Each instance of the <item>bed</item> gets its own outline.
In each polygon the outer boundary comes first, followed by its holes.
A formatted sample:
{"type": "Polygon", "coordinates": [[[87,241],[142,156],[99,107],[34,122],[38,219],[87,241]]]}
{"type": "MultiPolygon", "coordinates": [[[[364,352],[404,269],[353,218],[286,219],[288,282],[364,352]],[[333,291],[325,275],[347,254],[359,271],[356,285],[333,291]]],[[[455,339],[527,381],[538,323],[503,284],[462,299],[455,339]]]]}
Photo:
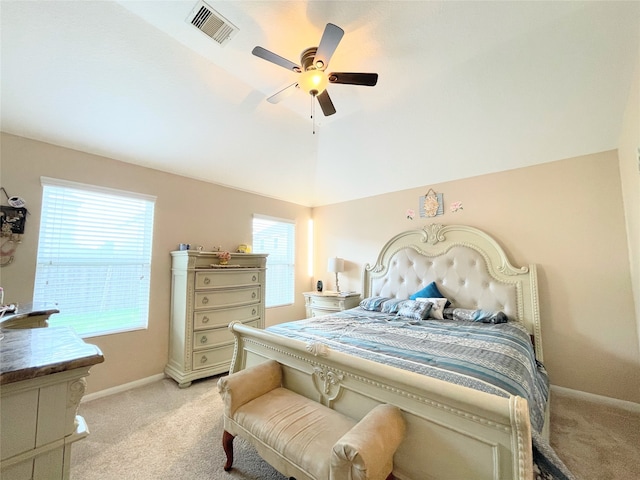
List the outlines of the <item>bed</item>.
{"type": "Polygon", "coordinates": [[[362,282],[364,300],[360,307],[328,316],[289,322],[261,330],[235,323],[230,326],[236,341],[231,371],[237,371],[272,358],[283,364],[285,387],[359,420],[376,405],[387,402],[401,408],[408,426],[407,433],[394,458],[394,476],[399,479],[521,479],[542,478],[572,478],[548,445],[548,381],[542,364],[543,352],[535,265],[514,267],[497,241],[482,231],[471,226],[434,224],[398,234],[384,245],[374,265],[365,265],[362,282]],[[427,288],[430,297],[409,302],[411,295],[427,288]],[[515,373],[505,368],[505,362],[518,364],[515,373]],[[433,300],[433,286],[446,302],[433,300]],[[424,317],[424,304],[429,304],[430,317],[424,317]]]}

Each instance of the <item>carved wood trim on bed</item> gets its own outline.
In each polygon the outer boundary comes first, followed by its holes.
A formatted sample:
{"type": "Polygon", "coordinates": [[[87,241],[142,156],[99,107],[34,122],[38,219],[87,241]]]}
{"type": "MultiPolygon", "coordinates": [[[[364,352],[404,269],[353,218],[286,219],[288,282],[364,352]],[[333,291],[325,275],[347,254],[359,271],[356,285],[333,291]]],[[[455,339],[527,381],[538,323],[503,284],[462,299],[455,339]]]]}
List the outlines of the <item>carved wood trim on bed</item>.
{"type": "Polygon", "coordinates": [[[522,322],[532,335],[537,359],[543,362],[543,355],[536,268],[535,264],[519,267],[512,266],[501,246],[491,237],[481,230],[470,226],[432,224],[420,229],[403,232],[390,239],[382,249],[374,265],[366,264],[363,273],[363,296],[381,296],[393,298],[405,298],[434,281],[443,295],[450,300],[455,307],[505,312],[511,320],[522,322]]]}

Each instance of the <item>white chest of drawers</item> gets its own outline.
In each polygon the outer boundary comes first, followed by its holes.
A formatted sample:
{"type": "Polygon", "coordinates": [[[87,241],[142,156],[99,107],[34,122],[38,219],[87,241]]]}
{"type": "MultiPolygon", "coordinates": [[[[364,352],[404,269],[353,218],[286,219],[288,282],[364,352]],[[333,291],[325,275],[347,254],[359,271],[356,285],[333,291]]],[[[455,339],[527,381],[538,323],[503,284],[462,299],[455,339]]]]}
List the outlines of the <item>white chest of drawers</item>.
{"type": "Polygon", "coordinates": [[[172,254],[172,287],[169,361],[164,372],[179,383],[179,387],[188,387],[193,380],[214,375],[228,371],[233,353],[233,336],[227,327],[230,322],[237,321],[259,328],[264,328],[265,303],[266,254],[233,254],[227,266],[219,266],[216,252],[176,251],[172,254]]]}

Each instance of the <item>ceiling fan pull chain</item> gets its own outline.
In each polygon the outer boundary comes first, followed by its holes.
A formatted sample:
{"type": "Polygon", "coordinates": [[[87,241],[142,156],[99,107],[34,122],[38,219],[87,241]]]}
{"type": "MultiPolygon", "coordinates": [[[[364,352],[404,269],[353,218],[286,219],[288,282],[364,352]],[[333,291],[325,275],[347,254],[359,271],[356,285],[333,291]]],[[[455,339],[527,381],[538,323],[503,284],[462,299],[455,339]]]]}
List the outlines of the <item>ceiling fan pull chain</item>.
{"type": "Polygon", "coordinates": [[[315,134],[315,94],[312,93],[310,96],[311,98],[311,110],[312,128],[312,134],[316,135],[315,134]]]}

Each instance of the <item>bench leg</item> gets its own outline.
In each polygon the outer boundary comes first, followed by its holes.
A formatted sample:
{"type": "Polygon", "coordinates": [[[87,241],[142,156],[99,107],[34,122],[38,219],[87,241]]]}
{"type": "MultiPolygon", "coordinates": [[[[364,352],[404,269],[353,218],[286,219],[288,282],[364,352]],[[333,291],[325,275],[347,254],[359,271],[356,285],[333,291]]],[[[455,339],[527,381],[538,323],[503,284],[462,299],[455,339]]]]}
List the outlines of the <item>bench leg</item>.
{"type": "Polygon", "coordinates": [[[226,454],[227,460],[224,466],[224,470],[228,471],[232,468],[233,458],[233,444],[234,436],[229,433],[225,430],[223,433],[222,443],[225,454],[226,454]]]}

